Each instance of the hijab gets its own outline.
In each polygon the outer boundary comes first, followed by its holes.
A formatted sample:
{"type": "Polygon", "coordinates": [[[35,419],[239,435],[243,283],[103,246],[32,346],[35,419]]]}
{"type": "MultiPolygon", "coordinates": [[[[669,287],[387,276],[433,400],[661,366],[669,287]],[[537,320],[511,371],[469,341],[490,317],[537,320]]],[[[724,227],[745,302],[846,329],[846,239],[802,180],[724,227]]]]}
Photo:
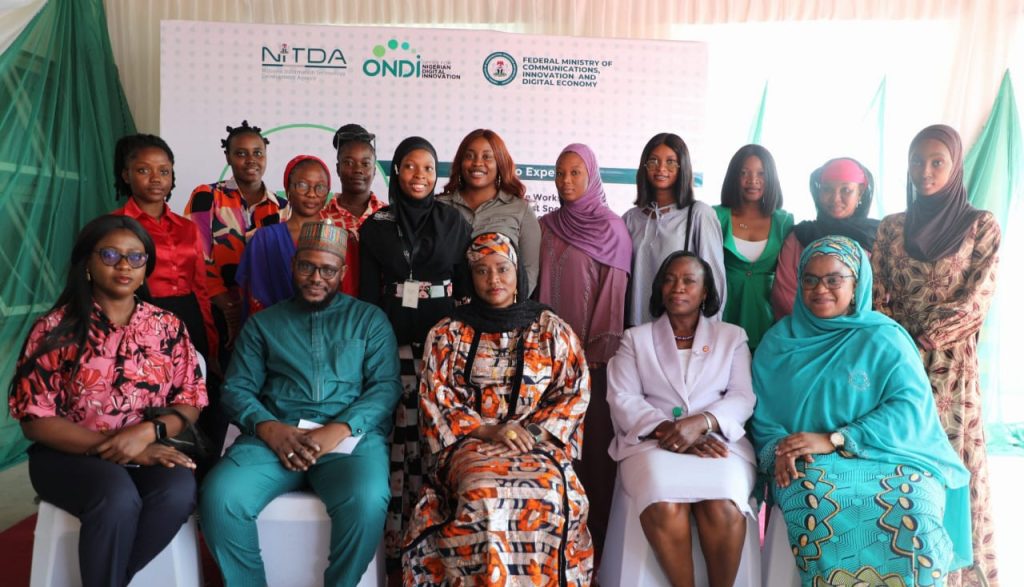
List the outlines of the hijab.
{"type": "Polygon", "coordinates": [[[405,139],[397,147],[392,160],[388,189],[389,204],[401,230],[402,238],[406,245],[412,248],[424,226],[432,222],[435,229],[434,236],[444,235],[444,225],[439,214],[431,214],[436,202],[433,192],[436,182],[431,186],[428,195],[422,199],[413,198],[402,191],[399,179],[400,167],[404,158],[415,150],[425,150],[432,156],[436,164],[437,158],[436,151],[429,141],[421,137],[413,136],[405,139]]]}
{"type": "Polygon", "coordinates": [[[792,315],[785,317],[767,332],[754,355],[752,374],[757,401],[751,427],[761,473],[770,473],[774,466],[774,447],[791,433],[841,431],[846,438],[846,449],[863,459],[895,465],[911,466],[936,476],[947,490],[945,524],[959,557],[970,561],[968,472],[949,442],[939,420],[929,381],[912,338],[898,323],[871,309],[872,271],[868,255],[854,240],[840,236],[829,236],[810,243],[800,258],[800,274],[812,258],[823,254],[837,258],[857,276],[851,314],[825,319],[811,313],[798,292],[792,315]]]}
{"type": "Polygon", "coordinates": [[[284,178],[283,180],[286,192],[291,187],[290,177],[295,168],[301,163],[305,161],[313,161],[319,164],[323,169],[327,178],[327,187],[330,191],[331,181],[331,174],[325,162],[316,156],[304,154],[300,154],[289,161],[286,165],[284,172],[284,178]]]}
{"type": "Polygon", "coordinates": [[[907,211],[904,232],[904,246],[910,256],[919,261],[932,262],[953,254],[958,250],[980,211],[969,204],[963,176],[963,154],[961,139],[957,131],[947,125],[932,125],[919,132],[912,141],[909,151],[911,157],[917,144],[928,139],[938,140],[946,146],[951,156],[951,170],[947,184],[937,193],[929,197],[918,197],[908,170],[907,185],[907,211]]]}
{"type": "Polygon", "coordinates": [[[872,250],[880,221],[876,219],[867,218],[872,202],[874,189],[873,178],[869,171],[857,161],[851,158],[837,158],[829,161],[814,171],[810,177],[810,189],[817,212],[816,220],[799,222],[793,230],[801,246],[805,248],[813,241],[828,235],[839,235],[851,238],[867,251],[872,250]],[[851,216],[843,219],[834,218],[822,206],[819,199],[820,186],[823,182],[861,183],[860,202],[851,216]]]}
{"type": "Polygon", "coordinates": [[[468,324],[478,333],[488,333],[505,332],[526,327],[534,323],[548,306],[529,299],[530,288],[521,258],[512,240],[508,236],[494,232],[486,232],[475,237],[469,247],[466,254],[471,267],[488,255],[501,255],[516,267],[517,287],[517,296],[512,305],[504,308],[496,308],[481,299],[474,288],[470,303],[459,307],[452,313],[452,318],[468,324]]]}
{"type": "Polygon", "coordinates": [[[550,230],[558,237],[581,250],[598,262],[629,273],[631,269],[632,241],[623,220],[608,207],[596,157],[590,148],[582,144],[570,144],[560,153],[559,157],[568,152],[576,153],[584,162],[588,175],[588,184],[583,195],[574,202],[563,202],[559,209],[542,217],[539,221],[545,229],[550,230]]]}

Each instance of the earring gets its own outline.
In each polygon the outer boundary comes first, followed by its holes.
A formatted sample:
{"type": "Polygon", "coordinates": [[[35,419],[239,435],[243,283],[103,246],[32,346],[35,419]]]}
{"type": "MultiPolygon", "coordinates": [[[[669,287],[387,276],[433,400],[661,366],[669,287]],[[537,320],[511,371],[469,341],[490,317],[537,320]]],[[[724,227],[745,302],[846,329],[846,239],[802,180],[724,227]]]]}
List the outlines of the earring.
{"type": "Polygon", "coordinates": [[[500,189],[501,185],[501,178],[500,174],[498,174],[496,180],[496,187],[500,189]]]}
{"type": "Polygon", "coordinates": [[[91,282],[92,280],[91,274],[87,268],[85,275],[87,282],[91,282]]]}

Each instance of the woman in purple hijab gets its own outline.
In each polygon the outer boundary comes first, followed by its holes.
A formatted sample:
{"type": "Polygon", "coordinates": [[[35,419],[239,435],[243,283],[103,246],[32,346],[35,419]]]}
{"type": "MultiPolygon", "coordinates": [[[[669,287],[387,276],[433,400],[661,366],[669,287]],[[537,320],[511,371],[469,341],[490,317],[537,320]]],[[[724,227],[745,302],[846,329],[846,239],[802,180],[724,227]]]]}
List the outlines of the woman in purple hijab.
{"type": "Polygon", "coordinates": [[[567,322],[582,341],[591,376],[591,401],[584,423],[586,432],[582,450],[582,463],[578,471],[591,503],[589,525],[598,551],[602,548],[610,507],[616,467],[606,452],[614,435],[606,399],[606,363],[616,353],[624,328],[625,301],[632,253],[632,243],[624,222],[608,207],[595,155],[587,145],[569,144],[557,158],[555,182],[562,207],[540,219],[542,235],[539,283],[535,295],[567,322]]]}

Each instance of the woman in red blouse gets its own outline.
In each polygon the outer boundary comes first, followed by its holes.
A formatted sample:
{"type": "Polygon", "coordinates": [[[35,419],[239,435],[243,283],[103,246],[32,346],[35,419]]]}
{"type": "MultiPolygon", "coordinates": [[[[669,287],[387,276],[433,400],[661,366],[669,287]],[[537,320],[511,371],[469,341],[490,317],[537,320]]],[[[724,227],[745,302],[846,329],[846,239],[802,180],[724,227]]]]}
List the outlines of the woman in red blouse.
{"type": "Polygon", "coordinates": [[[67,283],[55,306],[35,323],[24,346],[9,391],[9,410],[33,444],[29,449],[29,476],[38,496],[81,519],[79,550],[82,585],[126,586],[134,574],[164,549],[194,509],[196,497],[195,464],[188,456],[157,441],[178,435],[186,425],[193,423],[208,399],[195,350],[181,321],[172,314],[138,299],[136,291],[145,296],[144,279],[153,275],[157,259],[153,241],[137,221],[123,216],[103,215],[82,229],[73,248],[67,283]],[[176,412],[146,420],[145,410],[151,407],[171,407],[176,412]]]}
{"type": "Polygon", "coordinates": [[[112,214],[128,216],[137,220],[153,239],[156,249],[157,264],[147,283],[154,304],[174,313],[184,322],[197,349],[206,359],[214,371],[220,370],[212,359],[217,347],[217,337],[207,287],[205,257],[199,232],[194,223],[170,210],[166,203],[174,186],[173,153],[165,141],[157,136],[145,134],[124,136],[118,141],[115,150],[115,185],[119,197],[128,197],[127,203],[112,214]]]}

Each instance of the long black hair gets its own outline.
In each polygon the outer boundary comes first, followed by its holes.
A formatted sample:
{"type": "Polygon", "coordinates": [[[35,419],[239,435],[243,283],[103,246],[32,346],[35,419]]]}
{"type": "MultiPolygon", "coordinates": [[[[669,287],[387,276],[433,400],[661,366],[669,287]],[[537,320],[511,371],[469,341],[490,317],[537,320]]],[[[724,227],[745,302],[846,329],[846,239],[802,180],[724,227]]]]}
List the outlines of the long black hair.
{"type": "MultiPolygon", "coordinates": [[[[91,283],[87,276],[88,263],[98,243],[110,233],[120,230],[128,230],[141,241],[148,256],[145,275],[150,277],[156,265],[156,249],[153,240],[138,221],[130,217],[118,215],[103,215],[92,220],[81,229],[73,247],[65,286],[54,305],[48,310],[48,314],[64,306],[66,312],[56,327],[45,335],[36,350],[19,365],[11,382],[9,390],[13,393],[17,382],[33,370],[39,357],[57,349],[73,345],[77,347],[76,358],[71,364],[63,366],[71,370],[75,368],[91,327],[94,303],[91,283]]],[[[143,284],[136,293],[140,298],[148,299],[148,291],[143,284]]],[[[24,345],[21,354],[25,352],[24,345]]]]}
{"type": "Polygon", "coordinates": [[[666,275],[669,267],[672,263],[680,258],[692,258],[698,261],[703,269],[704,279],[703,283],[706,293],[705,299],[701,307],[702,314],[706,317],[712,317],[719,311],[721,303],[710,264],[702,258],[693,252],[680,250],[669,254],[659,267],[654,279],[649,305],[649,310],[652,316],[659,317],[665,312],[663,296],[661,291],[666,279],[666,275]]]}
{"type": "Polygon", "coordinates": [[[171,187],[166,197],[168,200],[175,186],[175,176],[173,168],[174,162],[174,155],[168,144],[159,136],[148,134],[135,134],[122,137],[116,142],[113,167],[117,197],[131,197],[132,193],[131,186],[122,177],[122,172],[128,168],[129,162],[143,149],[152,147],[163,150],[167,156],[172,166],[171,180],[171,187]]]}
{"type": "Polygon", "coordinates": [[[721,191],[721,204],[726,207],[734,209],[740,206],[743,200],[740,187],[740,177],[744,163],[750,156],[757,157],[760,161],[764,170],[763,190],[760,205],[760,210],[763,215],[768,216],[774,211],[781,208],[783,204],[783,196],[775,162],[771,154],[765,147],[755,144],[749,144],[740,148],[731,159],[724,178],[721,191]]]}
{"type": "Polygon", "coordinates": [[[653,136],[643,149],[636,177],[637,197],[634,203],[638,207],[643,208],[656,201],[656,195],[648,180],[646,163],[654,149],[661,145],[667,146],[674,151],[679,163],[679,169],[673,191],[676,207],[681,209],[692,204],[695,200],[693,184],[693,170],[688,147],[681,137],[673,133],[660,133],[653,136]]]}

